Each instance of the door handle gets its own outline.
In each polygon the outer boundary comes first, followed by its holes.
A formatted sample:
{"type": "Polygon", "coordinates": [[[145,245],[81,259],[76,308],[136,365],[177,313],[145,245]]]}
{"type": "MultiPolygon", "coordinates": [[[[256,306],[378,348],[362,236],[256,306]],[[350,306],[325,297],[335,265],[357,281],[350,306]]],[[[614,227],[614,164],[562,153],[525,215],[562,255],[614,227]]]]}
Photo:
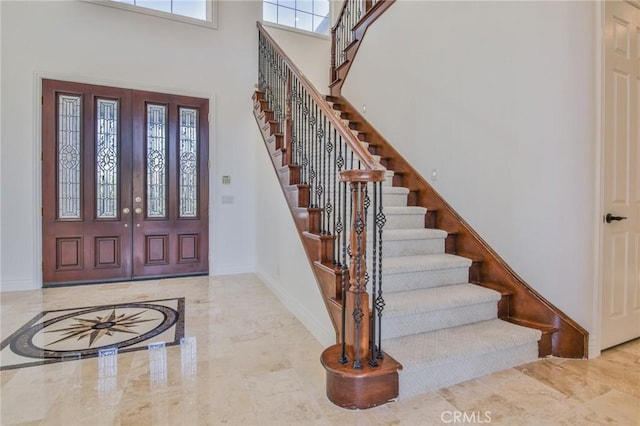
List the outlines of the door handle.
{"type": "Polygon", "coordinates": [[[611,213],[607,213],[606,217],[605,215],[605,220],[607,223],[611,223],[613,221],[621,221],[627,219],[627,217],[617,216],[612,215],[611,213]]]}
{"type": "Polygon", "coordinates": [[[128,214],[130,213],[130,209],[126,207],[124,209],[123,207],[122,213],[124,214],[128,214]]]}
{"type": "Polygon", "coordinates": [[[141,214],[142,212],[142,208],[138,207],[136,208],[134,209],[136,210],[134,210],[136,214],[141,214]]]}

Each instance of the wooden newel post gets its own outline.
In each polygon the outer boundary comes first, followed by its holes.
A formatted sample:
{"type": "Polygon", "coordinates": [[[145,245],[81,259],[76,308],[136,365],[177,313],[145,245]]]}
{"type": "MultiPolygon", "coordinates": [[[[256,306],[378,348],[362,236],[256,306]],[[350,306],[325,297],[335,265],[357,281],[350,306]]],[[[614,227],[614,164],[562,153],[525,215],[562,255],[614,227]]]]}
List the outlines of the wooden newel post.
{"type": "Polygon", "coordinates": [[[353,368],[361,368],[370,356],[370,307],[365,277],[367,269],[365,258],[366,250],[367,217],[365,207],[366,188],[368,182],[380,182],[384,180],[384,170],[350,170],[341,172],[340,181],[350,183],[352,213],[350,233],[349,238],[351,254],[351,261],[349,267],[349,286],[345,296],[346,320],[344,337],[346,346],[346,352],[348,359],[353,361],[353,368]]]}

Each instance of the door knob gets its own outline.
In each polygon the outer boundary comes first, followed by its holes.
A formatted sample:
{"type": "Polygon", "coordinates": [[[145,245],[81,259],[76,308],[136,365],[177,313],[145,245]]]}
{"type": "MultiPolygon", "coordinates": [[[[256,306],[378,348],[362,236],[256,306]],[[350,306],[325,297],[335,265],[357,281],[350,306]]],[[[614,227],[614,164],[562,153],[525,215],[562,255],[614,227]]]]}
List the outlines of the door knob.
{"type": "Polygon", "coordinates": [[[605,220],[607,223],[611,223],[613,221],[619,221],[627,219],[627,217],[617,216],[612,215],[611,213],[607,213],[606,217],[605,215],[605,220]]]}
{"type": "Polygon", "coordinates": [[[134,208],[136,209],[134,210],[136,214],[140,214],[142,213],[142,209],[140,207],[136,207],[138,208],[134,208]]]}
{"type": "Polygon", "coordinates": [[[124,209],[123,207],[122,213],[124,214],[128,214],[130,213],[130,209],[125,207],[124,209]]]}

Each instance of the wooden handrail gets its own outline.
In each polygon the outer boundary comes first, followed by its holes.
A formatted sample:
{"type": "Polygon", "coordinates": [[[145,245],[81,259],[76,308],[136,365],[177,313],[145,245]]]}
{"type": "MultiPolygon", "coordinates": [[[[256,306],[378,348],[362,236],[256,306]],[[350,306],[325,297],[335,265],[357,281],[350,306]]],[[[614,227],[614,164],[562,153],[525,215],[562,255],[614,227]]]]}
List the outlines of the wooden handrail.
{"type": "Polygon", "coordinates": [[[318,106],[353,152],[354,152],[365,168],[373,170],[386,170],[359,141],[353,133],[343,121],[337,117],[334,111],[327,103],[324,98],[317,90],[304,74],[293,62],[280,47],[264,28],[262,24],[258,21],[257,26],[260,33],[267,39],[274,49],[287,65],[291,72],[295,74],[313,100],[318,106]]]}
{"type": "Polygon", "coordinates": [[[348,0],[344,0],[337,18],[335,23],[331,30],[332,32],[337,30],[338,27],[344,15],[345,11],[347,7],[348,0]]]}

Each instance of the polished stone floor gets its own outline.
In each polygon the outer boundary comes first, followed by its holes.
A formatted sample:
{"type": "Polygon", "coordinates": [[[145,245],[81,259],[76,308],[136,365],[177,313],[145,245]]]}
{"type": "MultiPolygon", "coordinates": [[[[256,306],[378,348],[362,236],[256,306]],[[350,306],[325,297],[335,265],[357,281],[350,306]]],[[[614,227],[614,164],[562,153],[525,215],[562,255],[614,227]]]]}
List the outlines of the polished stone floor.
{"type": "Polygon", "coordinates": [[[94,357],[79,357],[50,364],[0,370],[0,424],[95,425],[207,425],[428,425],[451,424],[552,425],[614,424],[640,426],[640,340],[605,351],[601,357],[591,360],[545,359],[440,390],[365,411],[348,411],[332,405],[324,396],[324,373],[318,359],[323,348],[254,275],[236,275],[220,277],[201,277],[61,288],[1,294],[1,340],[5,340],[40,313],[71,308],[178,298],[185,298],[184,338],[180,344],[163,346],[155,343],[148,349],[94,357]]]}

